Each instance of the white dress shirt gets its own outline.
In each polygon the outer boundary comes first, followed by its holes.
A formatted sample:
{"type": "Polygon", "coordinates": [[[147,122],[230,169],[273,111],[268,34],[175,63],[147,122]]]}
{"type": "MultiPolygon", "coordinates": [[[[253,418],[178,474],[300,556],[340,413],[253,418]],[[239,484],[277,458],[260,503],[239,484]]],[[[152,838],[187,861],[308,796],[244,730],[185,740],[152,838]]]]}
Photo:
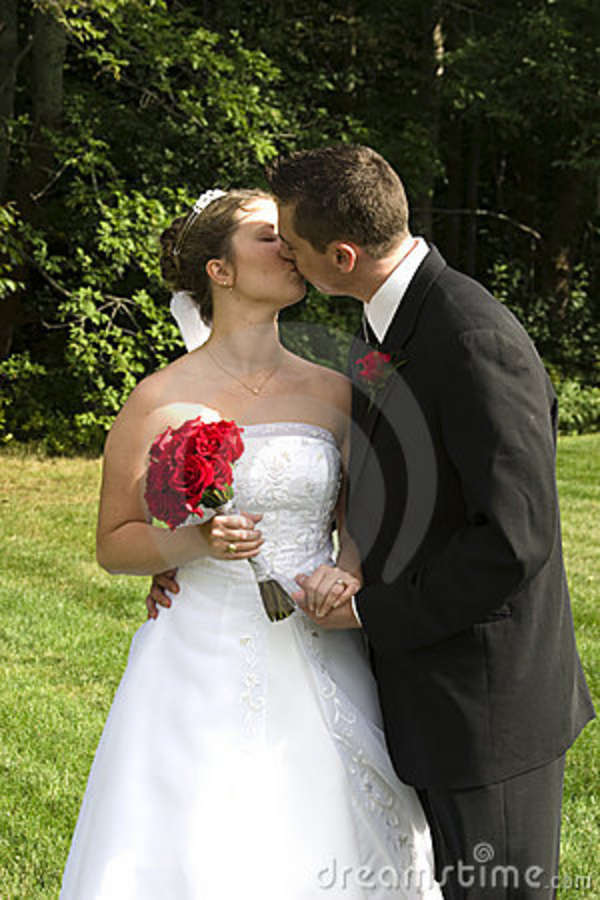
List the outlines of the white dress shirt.
{"type": "MultiPolygon", "coordinates": [[[[402,255],[400,261],[388,277],[365,305],[365,317],[372,329],[379,342],[383,341],[410,283],[423,260],[429,252],[429,247],[423,238],[409,235],[401,245],[402,255]]],[[[352,596],[351,603],[355,618],[362,627],[356,604],[356,598],[352,596]]]]}
{"type": "Polygon", "coordinates": [[[409,235],[400,246],[402,253],[401,260],[384,282],[365,305],[365,316],[378,340],[382,342],[413,277],[425,257],[429,252],[429,247],[423,238],[409,235]]]}

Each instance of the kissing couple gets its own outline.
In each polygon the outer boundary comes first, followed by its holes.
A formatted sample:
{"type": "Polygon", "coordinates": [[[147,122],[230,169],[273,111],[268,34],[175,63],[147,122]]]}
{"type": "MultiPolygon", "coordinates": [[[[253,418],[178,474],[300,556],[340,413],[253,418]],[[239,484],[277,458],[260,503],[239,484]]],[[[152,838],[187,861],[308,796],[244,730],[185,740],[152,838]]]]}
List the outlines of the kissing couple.
{"type": "Polygon", "coordinates": [[[139,383],[119,413],[106,442],[97,537],[98,562],[110,572],[154,576],[147,622],[138,630],[94,760],[63,879],[62,900],[234,900],[313,900],[323,893],[342,898],[550,898],[557,868],[565,752],[594,713],[578,658],[563,562],[555,469],[557,401],[549,379],[525,329],[480,284],[449,267],[435,247],[410,233],[404,185],[392,167],[371,148],[343,145],[298,152],[275,162],[267,172],[271,193],[255,190],[210,191],[162,234],[161,266],[189,352],[139,383]],[[163,433],[197,421],[239,425],[244,448],[235,465],[234,508],[205,519],[192,515],[172,531],[152,522],[147,503],[149,453],[163,433]],[[305,278],[336,302],[363,301],[365,318],[350,348],[347,377],[294,355],[278,341],[277,313],[305,296],[305,278]],[[298,609],[278,622],[267,617],[255,572],[259,564],[287,584],[298,609]],[[340,541],[335,554],[331,538],[334,522],[340,541]]]}

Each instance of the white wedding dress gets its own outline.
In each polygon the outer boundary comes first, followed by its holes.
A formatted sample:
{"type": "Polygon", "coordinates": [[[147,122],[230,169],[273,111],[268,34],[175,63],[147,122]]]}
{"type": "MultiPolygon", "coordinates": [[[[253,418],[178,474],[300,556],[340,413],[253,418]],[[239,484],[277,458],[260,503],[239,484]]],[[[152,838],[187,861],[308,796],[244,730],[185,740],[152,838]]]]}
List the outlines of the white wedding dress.
{"type": "MultiPolygon", "coordinates": [[[[282,622],[271,623],[265,614],[253,571],[247,561],[220,561],[205,557],[178,570],[179,592],[155,620],[148,620],[134,636],[125,673],[118,689],[94,760],[63,879],[62,900],[289,900],[442,897],[432,875],[432,855],[429,832],[415,791],[397,780],[385,749],[374,682],[358,630],[324,631],[299,610],[282,622]]],[[[339,487],[340,456],[334,438],[327,430],[302,423],[276,423],[244,427],[245,452],[235,466],[236,508],[263,513],[264,557],[271,568],[291,576],[331,561],[331,521],[339,487]]]]}

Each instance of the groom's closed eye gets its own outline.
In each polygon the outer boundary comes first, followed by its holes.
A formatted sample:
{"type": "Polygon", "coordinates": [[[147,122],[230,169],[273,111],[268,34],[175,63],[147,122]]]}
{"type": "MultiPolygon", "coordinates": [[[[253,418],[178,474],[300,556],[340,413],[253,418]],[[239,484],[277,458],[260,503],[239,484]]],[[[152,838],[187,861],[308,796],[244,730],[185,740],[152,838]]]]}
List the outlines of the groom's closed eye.
{"type": "Polygon", "coordinates": [[[295,261],[296,255],[294,250],[286,241],[282,239],[280,249],[280,254],[289,259],[295,261]]]}

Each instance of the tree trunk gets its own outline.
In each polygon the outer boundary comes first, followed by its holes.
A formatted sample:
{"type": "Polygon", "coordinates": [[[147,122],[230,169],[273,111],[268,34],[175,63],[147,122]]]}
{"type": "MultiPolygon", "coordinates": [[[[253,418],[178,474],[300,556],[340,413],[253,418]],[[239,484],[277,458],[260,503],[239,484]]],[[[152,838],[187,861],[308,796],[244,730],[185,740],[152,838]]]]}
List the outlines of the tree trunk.
{"type": "MultiPolygon", "coordinates": [[[[25,170],[21,170],[16,178],[14,191],[21,215],[26,220],[34,223],[40,219],[41,207],[36,197],[52,179],[54,155],[49,133],[61,127],[63,108],[63,70],[66,51],[66,33],[62,25],[51,16],[37,10],[34,17],[34,33],[32,51],[32,94],[33,124],[31,138],[30,166],[25,170]]],[[[11,350],[15,328],[27,320],[21,293],[17,292],[3,299],[0,305],[0,358],[8,356],[11,350]]],[[[14,280],[27,283],[29,275],[23,266],[14,272],[14,280]]],[[[11,78],[15,78],[18,59],[15,53],[11,78]]]]}
{"type": "MultiPolygon", "coordinates": [[[[5,199],[7,190],[10,155],[9,128],[8,120],[14,116],[14,100],[18,59],[17,13],[16,0],[0,0],[0,203],[5,199]]],[[[7,355],[12,341],[13,324],[17,311],[17,297],[2,298],[0,305],[0,359],[7,355]]]]}
{"type": "Polygon", "coordinates": [[[546,241],[542,282],[542,293],[555,297],[555,308],[558,315],[563,315],[570,300],[574,253],[573,236],[582,234],[582,223],[593,216],[595,203],[591,182],[586,173],[578,170],[557,173],[553,181],[552,190],[556,200],[551,230],[546,241]]]}
{"type": "MultiPolygon", "coordinates": [[[[433,0],[423,12],[425,41],[423,49],[423,61],[421,85],[421,107],[425,112],[424,121],[429,132],[430,143],[433,153],[437,152],[439,139],[441,108],[441,80],[444,74],[444,54],[445,50],[442,12],[443,4],[442,0],[433,0]]],[[[413,229],[433,241],[434,236],[433,217],[433,206],[434,174],[432,171],[430,184],[422,190],[415,203],[418,210],[413,217],[413,229]]]]}
{"type": "Polygon", "coordinates": [[[17,15],[16,0],[0,0],[0,202],[5,198],[7,186],[10,148],[9,144],[8,121],[14,114],[14,103],[18,50],[17,15]]]}
{"type": "Polygon", "coordinates": [[[66,33],[64,27],[53,17],[39,10],[35,13],[34,26],[35,43],[33,49],[32,81],[33,127],[31,139],[31,166],[29,195],[33,195],[47,184],[52,174],[54,155],[47,131],[57,131],[62,124],[63,106],[63,72],[66,49],[66,33]]]}
{"type": "Polygon", "coordinates": [[[471,211],[468,219],[465,264],[465,271],[472,276],[476,275],[477,252],[477,216],[476,211],[478,207],[481,146],[480,121],[476,120],[473,126],[469,150],[468,173],[468,179],[466,187],[466,196],[467,208],[471,211]]]}
{"type": "MultiPolygon", "coordinates": [[[[448,122],[447,141],[447,156],[446,173],[448,185],[447,198],[447,206],[449,210],[459,210],[463,208],[464,196],[463,135],[462,121],[460,117],[454,117],[448,122]]],[[[463,230],[464,216],[458,213],[451,213],[446,216],[445,229],[446,238],[444,245],[445,255],[450,265],[460,268],[462,264],[461,257],[462,243],[461,238],[463,230]]]]}

